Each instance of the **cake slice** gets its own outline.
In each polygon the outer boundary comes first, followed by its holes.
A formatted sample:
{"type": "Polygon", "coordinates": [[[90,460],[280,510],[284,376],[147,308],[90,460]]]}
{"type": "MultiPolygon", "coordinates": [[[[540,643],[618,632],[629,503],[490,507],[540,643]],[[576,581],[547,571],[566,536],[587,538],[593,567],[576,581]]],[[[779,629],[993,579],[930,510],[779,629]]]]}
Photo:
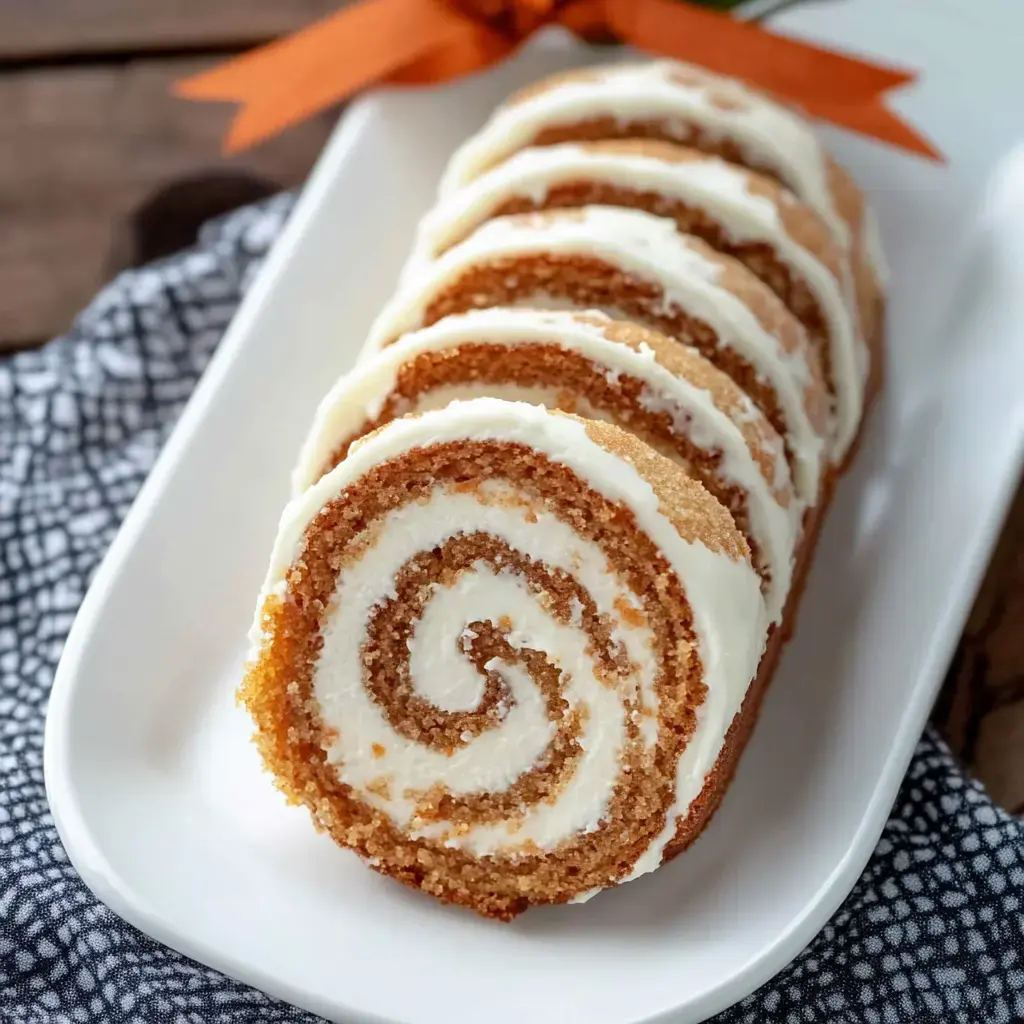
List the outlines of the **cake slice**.
{"type": "Polygon", "coordinates": [[[257,725],[257,748],[286,796],[308,808],[317,825],[380,872],[444,900],[505,920],[533,905],[577,900],[652,870],[695,838],[717,805],[749,729],[766,637],[765,606],[746,544],[725,507],[672,463],[617,427],[494,399],[477,399],[390,423],[353,446],[345,459],[285,509],[254,626],[255,654],[240,694],[257,725]]]}

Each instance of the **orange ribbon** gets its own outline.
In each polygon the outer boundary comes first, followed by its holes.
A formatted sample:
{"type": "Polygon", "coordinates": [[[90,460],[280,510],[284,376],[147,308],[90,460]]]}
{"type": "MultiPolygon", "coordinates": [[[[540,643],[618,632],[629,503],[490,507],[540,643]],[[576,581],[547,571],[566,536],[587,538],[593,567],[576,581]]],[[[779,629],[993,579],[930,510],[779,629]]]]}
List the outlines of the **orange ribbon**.
{"type": "Polygon", "coordinates": [[[360,0],[302,30],[175,84],[177,94],[191,99],[239,102],[241,106],[224,144],[227,153],[245,149],[377,82],[424,84],[450,80],[486,67],[507,56],[543,24],[560,23],[583,38],[613,37],[649,52],[691,62],[743,80],[801,107],[811,115],[937,161],[942,156],[926,139],[884,105],[886,92],[916,80],[912,72],[885,66],[766,31],[762,27],[676,0],[360,0]]]}

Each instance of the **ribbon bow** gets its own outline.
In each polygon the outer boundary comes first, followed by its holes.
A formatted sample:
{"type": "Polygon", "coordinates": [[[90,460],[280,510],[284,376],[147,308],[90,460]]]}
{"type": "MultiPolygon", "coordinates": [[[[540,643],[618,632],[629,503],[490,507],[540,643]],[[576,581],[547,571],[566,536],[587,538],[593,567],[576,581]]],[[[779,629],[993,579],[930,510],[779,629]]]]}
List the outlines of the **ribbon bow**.
{"type": "Polygon", "coordinates": [[[942,157],[925,138],[884,106],[885,92],[914,81],[915,74],[804,43],[678,0],[360,0],[297,32],[176,84],[177,94],[192,99],[241,103],[224,145],[227,152],[243,150],[379,81],[418,85],[445,81],[482,69],[507,56],[538,28],[558,22],[582,38],[615,38],[652,53],[693,62],[716,72],[734,76],[802,107],[809,114],[934,160],[942,157]]]}

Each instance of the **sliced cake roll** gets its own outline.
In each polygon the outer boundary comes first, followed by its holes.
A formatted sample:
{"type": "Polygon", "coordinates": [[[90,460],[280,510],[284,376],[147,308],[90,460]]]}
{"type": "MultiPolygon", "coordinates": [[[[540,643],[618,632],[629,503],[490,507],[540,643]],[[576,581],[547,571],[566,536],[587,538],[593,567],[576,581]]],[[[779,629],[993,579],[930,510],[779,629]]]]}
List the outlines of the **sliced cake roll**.
{"type": "Polygon", "coordinates": [[[695,351],[655,332],[596,313],[495,308],[454,315],[403,337],[368,364],[340,380],[321,405],[295,474],[295,492],[303,491],[337,464],[360,437],[403,414],[445,407],[450,401],[485,396],[528,402],[618,424],[677,463],[730,509],[752,552],[753,563],[762,577],[770,621],[779,623],[789,591],[802,510],[793,493],[783,443],[773,428],[738,386],[695,351]]]}
{"type": "Polygon", "coordinates": [[[422,221],[407,273],[418,273],[422,266],[468,236],[480,224],[494,217],[546,209],[604,205],[638,209],[674,220],[680,231],[698,236],[716,250],[737,258],[774,290],[805,327],[818,349],[827,383],[832,383],[832,366],[842,373],[857,373],[861,358],[856,349],[863,345],[847,257],[818,213],[772,179],[692,149],[644,139],[561,145],[523,150],[443,199],[422,221]]]}
{"type": "Polygon", "coordinates": [[[441,192],[448,195],[523,148],[573,141],[631,138],[646,138],[689,145],[774,177],[822,215],[841,246],[851,251],[858,299],[869,327],[867,338],[874,345],[880,332],[886,272],[878,240],[877,227],[857,185],[823,148],[807,121],[796,111],[735,80],[680,62],[661,61],[580,69],[548,78],[511,97],[453,156],[443,179],[441,192]]]}
{"type": "Polygon", "coordinates": [[[353,445],[344,461],[292,502],[284,514],[254,627],[256,652],[240,694],[253,717],[263,760],[289,798],[307,806],[319,826],[381,873],[448,901],[506,920],[534,904],[568,902],[652,870],[694,838],[715,808],[749,728],[752,687],[766,643],[765,608],[746,544],[725,508],[670,461],[613,425],[582,420],[521,403],[479,399],[392,422],[353,445]]]}
{"type": "MultiPolygon", "coordinates": [[[[374,325],[363,353],[366,359],[408,332],[433,323],[450,314],[494,306],[527,305],[534,308],[600,309],[617,319],[635,321],[694,347],[742,387],[784,440],[799,496],[806,504],[816,500],[820,486],[823,443],[830,430],[829,399],[816,355],[801,324],[764,283],[733,258],[714,252],[701,239],[680,235],[672,221],[633,210],[595,206],[495,218],[441,256],[422,273],[408,278],[374,325]]],[[[858,420],[860,394],[854,382],[843,379],[839,394],[846,419],[858,420]]]]}

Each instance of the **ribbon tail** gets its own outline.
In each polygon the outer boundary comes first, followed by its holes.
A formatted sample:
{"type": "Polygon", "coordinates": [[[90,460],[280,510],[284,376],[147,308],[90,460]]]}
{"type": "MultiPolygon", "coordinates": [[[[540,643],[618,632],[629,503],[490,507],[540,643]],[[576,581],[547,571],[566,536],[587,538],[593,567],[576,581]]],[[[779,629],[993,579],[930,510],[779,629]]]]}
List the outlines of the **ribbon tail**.
{"type": "Polygon", "coordinates": [[[467,21],[463,32],[444,45],[437,47],[390,74],[387,79],[390,84],[409,85],[425,85],[455,80],[493,65],[513,52],[519,45],[488,26],[467,21]]]}
{"type": "Polygon", "coordinates": [[[418,60],[436,49],[459,48],[461,40],[477,31],[476,24],[442,0],[360,0],[290,36],[257,49],[197,75],[175,83],[175,94],[195,100],[233,101],[241,104],[224,144],[225,152],[232,153],[249,147],[325,109],[354,92],[418,60]]]}
{"type": "Polygon", "coordinates": [[[809,114],[850,129],[870,135],[911,152],[941,161],[937,148],[884,106],[884,92],[916,81],[914,72],[873,62],[765,30],[763,26],[735,20],[727,15],[673,0],[603,0],[609,26],[621,39],[649,52],[695,63],[717,72],[739,78],[798,105],[809,114]]]}
{"type": "Polygon", "coordinates": [[[929,139],[884,105],[884,98],[878,97],[872,103],[850,108],[835,108],[826,118],[833,124],[939,163],[946,163],[946,157],[929,139]]]}

